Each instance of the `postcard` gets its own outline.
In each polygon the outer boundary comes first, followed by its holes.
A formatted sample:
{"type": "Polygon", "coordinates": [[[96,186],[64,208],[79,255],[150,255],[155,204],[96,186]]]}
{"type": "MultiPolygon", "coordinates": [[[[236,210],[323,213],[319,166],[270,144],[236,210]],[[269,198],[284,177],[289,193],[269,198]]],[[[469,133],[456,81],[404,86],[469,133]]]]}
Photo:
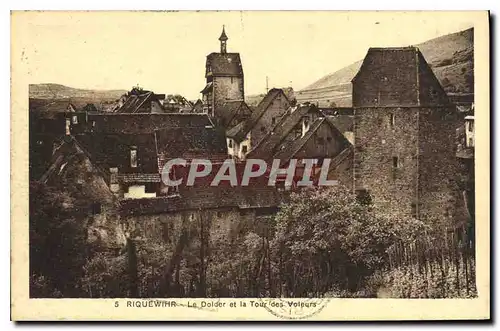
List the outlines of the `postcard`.
{"type": "Polygon", "coordinates": [[[11,316],[14,321],[69,320],[242,321],[471,320],[490,319],[490,180],[489,11],[364,12],[360,11],[12,11],[11,16],[11,184],[11,316]]]}

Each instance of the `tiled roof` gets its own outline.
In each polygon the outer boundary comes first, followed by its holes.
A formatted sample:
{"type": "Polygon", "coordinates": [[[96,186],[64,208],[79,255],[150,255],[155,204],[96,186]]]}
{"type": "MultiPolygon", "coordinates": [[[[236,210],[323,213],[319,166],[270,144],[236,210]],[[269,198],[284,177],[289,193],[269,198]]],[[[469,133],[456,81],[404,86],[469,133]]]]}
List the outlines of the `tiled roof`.
{"type": "Polygon", "coordinates": [[[283,91],[284,90],[273,88],[268,93],[261,101],[255,110],[254,109],[249,118],[242,125],[238,125],[237,124],[238,128],[232,128],[227,131],[227,135],[237,141],[241,141],[245,139],[246,135],[252,130],[266,111],[274,99],[281,93],[286,99],[286,96],[283,91]]]}
{"type": "Polygon", "coordinates": [[[217,208],[238,208],[242,209],[253,208],[266,208],[279,206],[281,199],[280,193],[273,187],[264,186],[262,187],[243,187],[239,186],[233,187],[196,187],[194,186],[181,188],[179,196],[142,199],[129,199],[120,201],[120,212],[125,215],[136,214],[154,214],[174,212],[185,210],[216,209],[217,208]]]}
{"type": "Polygon", "coordinates": [[[354,111],[352,107],[332,107],[328,108],[324,107],[319,107],[320,111],[327,116],[347,115],[353,115],[354,113],[354,111]]]}
{"type": "Polygon", "coordinates": [[[243,76],[243,71],[241,61],[239,53],[212,53],[207,56],[206,67],[206,77],[210,73],[215,76],[243,76]]]}
{"type": "Polygon", "coordinates": [[[207,114],[179,113],[169,113],[167,114],[95,114],[89,115],[89,121],[96,121],[94,132],[119,133],[152,133],[156,130],[167,128],[204,128],[214,126],[207,114]]]}
{"type": "Polygon", "coordinates": [[[325,118],[319,118],[314,122],[312,123],[309,129],[304,136],[300,137],[299,139],[295,140],[290,143],[283,149],[277,152],[273,157],[277,159],[281,160],[281,162],[288,162],[304,145],[311,137],[325,120],[325,118]]]}
{"type": "Polygon", "coordinates": [[[352,79],[353,89],[353,106],[357,107],[413,105],[445,105],[450,102],[446,93],[418,48],[413,46],[403,47],[369,48],[367,53],[358,72],[352,79]]]}
{"type": "Polygon", "coordinates": [[[247,158],[262,158],[266,159],[272,157],[275,152],[274,150],[286,137],[294,127],[298,124],[302,117],[310,112],[317,112],[322,115],[316,107],[312,105],[305,106],[299,106],[295,108],[290,108],[272,130],[248,153],[247,158]]]}
{"type": "Polygon", "coordinates": [[[204,94],[210,91],[212,91],[213,87],[213,82],[208,82],[210,83],[207,83],[205,87],[200,91],[200,93],[204,94]]]}
{"type": "Polygon", "coordinates": [[[319,128],[324,123],[330,126],[335,139],[342,141],[342,145],[346,146],[350,146],[350,144],[340,131],[336,127],[329,118],[323,118],[317,118],[311,125],[308,131],[304,135],[298,139],[290,142],[282,149],[273,155],[273,158],[281,160],[281,162],[287,162],[295,156],[307,142],[311,137],[319,128]]]}
{"type": "Polygon", "coordinates": [[[236,100],[234,101],[227,101],[218,106],[216,110],[216,113],[221,122],[220,124],[225,127],[236,117],[238,121],[242,121],[247,118],[251,117],[252,111],[243,100],[236,100]]]}
{"type": "Polygon", "coordinates": [[[227,152],[226,139],[223,131],[217,129],[199,128],[172,128],[155,131],[156,139],[157,153],[165,159],[175,158],[179,157],[186,158],[202,157],[207,158],[220,155],[226,156],[227,152]]]}
{"type": "Polygon", "coordinates": [[[349,115],[338,115],[334,116],[328,116],[328,118],[335,126],[339,131],[343,133],[347,131],[353,131],[353,120],[354,122],[353,116],[349,115]]]}
{"type": "Polygon", "coordinates": [[[146,173],[154,173],[158,172],[157,161],[157,156],[154,132],[152,133],[121,133],[93,132],[95,133],[77,135],[76,138],[85,148],[91,155],[93,162],[105,169],[127,165],[130,163],[130,147],[134,145],[137,149],[139,157],[139,166],[137,170],[146,173]]]}
{"type": "Polygon", "coordinates": [[[119,173],[117,176],[119,180],[120,180],[126,183],[143,183],[148,182],[157,183],[161,182],[160,174],[158,173],[119,173]]]}
{"type": "Polygon", "coordinates": [[[114,112],[118,113],[137,113],[143,105],[146,105],[147,103],[152,101],[153,92],[148,92],[146,93],[137,95],[133,94],[128,96],[124,104],[114,112]]]}

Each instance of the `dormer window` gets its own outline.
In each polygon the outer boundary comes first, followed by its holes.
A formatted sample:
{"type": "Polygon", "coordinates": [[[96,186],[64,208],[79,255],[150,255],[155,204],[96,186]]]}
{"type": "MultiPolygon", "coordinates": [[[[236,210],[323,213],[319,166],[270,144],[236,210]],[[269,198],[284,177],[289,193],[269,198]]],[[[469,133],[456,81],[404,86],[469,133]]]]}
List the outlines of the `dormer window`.
{"type": "Polygon", "coordinates": [[[137,148],[134,146],[132,146],[130,150],[130,164],[132,168],[137,168],[137,163],[138,165],[137,158],[137,148]]]}

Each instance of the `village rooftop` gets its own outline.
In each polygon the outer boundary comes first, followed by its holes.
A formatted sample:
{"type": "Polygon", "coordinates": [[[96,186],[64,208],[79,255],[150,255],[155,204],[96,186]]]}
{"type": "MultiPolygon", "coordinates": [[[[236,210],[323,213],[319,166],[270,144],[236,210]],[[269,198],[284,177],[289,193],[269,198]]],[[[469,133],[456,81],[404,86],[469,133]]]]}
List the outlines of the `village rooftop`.
{"type": "MultiPolygon", "coordinates": [[[[235,159],[226,159],[220,166],[209,186],[217,186],[223,181],[229,181],[231,186],[248,186],[251,178],[257,178],[268,174],[268,186],[275,186],[277,182],[283,182],[283,177],[285,186],[291,186],[295,181],[298,186],[333,186],[338,184],[337,180],[328,180],[327,178],[331,159],[324,158],[319,171],[319,178],[316,182],[310,178],[317,174],[318,159],[303,159],[299,161],[305,165],[300,180],[297,181],[296,167],[299,160],[291,159],[286,168],[280,168],[280,159],[274,159],[271,168],[268,172],[267,169],[268,165],[266,161],[259,159],[246,159],[245,166],[242,175],[238,176],[235,159]],[[241,181],[237,178],[241,176],[241,181]]],[[[206,159],[194,159],[188,163],[184,158],[177,158],[167,161],[163,168],[161,177],[164,184],[171,187],[175,187],[182,184],[184,178],[178,178],[174,179],[170,176],[175,175],[176,168],[189,166],[186,184],[188,186],[194,186],[196,179],[205,177],[211,174],[213,169],[212,162],[206,159]]]]}

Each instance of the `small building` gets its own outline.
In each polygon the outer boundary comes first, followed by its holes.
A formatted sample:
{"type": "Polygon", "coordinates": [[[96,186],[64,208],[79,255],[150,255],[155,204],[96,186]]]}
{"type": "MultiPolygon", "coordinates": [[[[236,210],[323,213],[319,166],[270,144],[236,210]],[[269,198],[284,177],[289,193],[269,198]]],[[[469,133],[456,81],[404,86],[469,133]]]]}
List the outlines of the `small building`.
{"type": "Polygon", "coordinates": [[[195,101],[197,102],[192,102],[193,106],[192,105],[191,113],[203,113],[203,102],[199,99],[195,101]]]}
{"type": "Polygon", "coordinates": [[[162,106],[163,101],[165,98],[165,94],[157,94],[153,92],[149,91],[143,89],[138,87],[134,87],[131,91],[121,97],[118,102],[115,106],[112,112],[119,113],[165,113],[164,109],[162,106]]]}
{"type": "Polygon", "coordinates": [[[228,146],[228,154],[239,159],[244,159],[247,153],[263,139],[274,127],[289,108],[291,104],[287,97],[282,89],[272,88],[255,109],[251,113],[249,117],[245,120],[236,124],[226,131],[227,142],[228,146]]]}
{"type": "MultiPolygon", "coordinates": [[[[325,116],[317,107],[310,105],[299,105],[289,109],[268,134],[248,153],[247,158],[265,159],[270,166],[275,159],[280,160],[280,167],[286,167],[291,159],[301,160],[306,159],[315,159],[319,161],[315,167],[319,170],[325,159],[331,159],[328,179],[338,179],[346,186],[352,185],[352,145],[344,135],[339,130],[329,116],[325,116]]],[[[296,168],[296,175],[298,179],[302,178],[304,164],[299,162],[296,168]]],[[[316,171],[313,176],[319,175],[316,171]]]]}

